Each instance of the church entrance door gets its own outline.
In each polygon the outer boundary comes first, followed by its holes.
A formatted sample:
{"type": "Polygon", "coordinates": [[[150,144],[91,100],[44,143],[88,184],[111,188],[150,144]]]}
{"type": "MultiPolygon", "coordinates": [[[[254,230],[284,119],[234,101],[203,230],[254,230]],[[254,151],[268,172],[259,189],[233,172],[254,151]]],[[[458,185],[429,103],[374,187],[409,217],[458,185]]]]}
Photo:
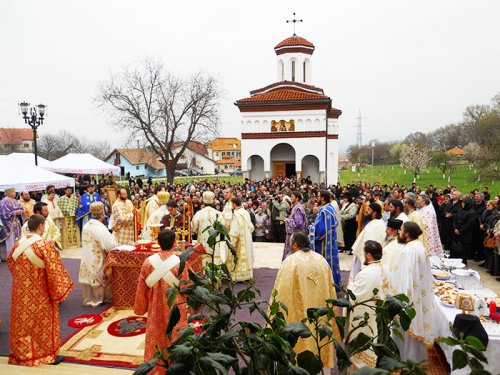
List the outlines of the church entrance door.
{"type": "Polygon", "coordinates": [[[286,171],[286,177],[292,177],[296,176],[296,168],[295,163],[286,163],[286,167],[285,165],[286,171]]]}
{"type": "Polygon", "coordinates": [[[285,143],[281,143],[274,146],[271,150],[270,156],[271,162],[271,175],[274,177],[282,176],[285,177],[292,177],[296,175],[295,152],[294,148],[289,144],[285,143]]]}

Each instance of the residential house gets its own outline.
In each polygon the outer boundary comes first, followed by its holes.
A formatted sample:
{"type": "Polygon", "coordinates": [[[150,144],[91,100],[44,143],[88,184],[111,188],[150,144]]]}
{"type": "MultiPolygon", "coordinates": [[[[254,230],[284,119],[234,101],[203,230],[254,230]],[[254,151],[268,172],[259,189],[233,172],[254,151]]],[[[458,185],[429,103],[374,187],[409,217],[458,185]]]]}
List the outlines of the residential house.
{"type": "Polygon", "coordinates": [[[228,172],[237,169],[241,169],[241,141],[236,138],[227,138],[221,137],[213,140],[208,143],[208,152],[210,157],[215,161],[217,168],[220,172],[228,172]]]}
{"type": "Polygon", "coordinates": [[[33,130],[30,128],[0,128],[0,152],[5,154],[9,154],[13,152],[30,152],[30,153],[34,151],[33,138],[33,130]]]}
{"type": "Polygon", "coordinates": [[[120,176],[124,176],[128,173],[134,177],[138,176],[151,177],[166,177],[166,169],[164,164],[160,161],[155,153],[143,148],[115,148],[104,160],[107,162],[121,168],[120,176]]]}
{"type": "MultiPolygon", "coordinates": [[[[120,167],[121,171],[120,175],[125,176],[128,172],[131,176],[158,177],[166,177],[166,169],[164,165],[156,154],[144,148],[117,148],[112,151],[104,160],[109,163],[120,167]]],[[[206,145],[191,140],[188,144],[177,164],[176,169],[194,168],[195,167],[204,171],[204,174],[214,174],[215,170],[215,162],[209,158],[206,145]]],[[[179,149],[182,143],[176,143],[173,148],[174,155],[179,149]]]]}
{"type": "MultiPolygon", "coordinates": [[[[189,141],[185,149],[183,154],[179,160],[177,169],[181,169],[178,165],[183,165],[189,168],[198,168],[202,170],[206,175],[214,174],[216,166],[215,162],[209,156],[207,145],[196,141],[189,141]]],[[[175,155],[183,144],[179,142],[173,146],[173,151],[175,155]]]]}

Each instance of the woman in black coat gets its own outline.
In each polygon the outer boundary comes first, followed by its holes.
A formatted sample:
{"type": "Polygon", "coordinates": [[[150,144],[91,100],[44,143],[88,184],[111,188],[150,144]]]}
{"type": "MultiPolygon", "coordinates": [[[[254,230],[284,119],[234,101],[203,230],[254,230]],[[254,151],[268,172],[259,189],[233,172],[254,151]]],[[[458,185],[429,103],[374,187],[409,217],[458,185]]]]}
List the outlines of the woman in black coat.
{"type": "Polygon", "coordinates": [[[473,208],[474,202],[472,198],[466,198],[462,200],[462,210],[455,218],[453,225],[456,242],[461,243],[463,263],[467,264],[467,260],[473,258],[473,250],[472,246],[473,240],[473,234],[474,228],[478,221],[478,218],[473,208]]]}

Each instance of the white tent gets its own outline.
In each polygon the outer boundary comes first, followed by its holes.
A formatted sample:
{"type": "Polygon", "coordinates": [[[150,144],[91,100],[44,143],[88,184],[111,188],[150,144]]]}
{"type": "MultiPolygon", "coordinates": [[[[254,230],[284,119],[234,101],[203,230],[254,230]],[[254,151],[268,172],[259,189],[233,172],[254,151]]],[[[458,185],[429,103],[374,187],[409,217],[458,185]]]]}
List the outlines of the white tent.
{"type": "MultiPolygon", "coordinates": [[[[15,160],[21,160],[30,164],[35,165],[35,162],[34,153],[12,153],[8,155],[6,155],[10,158],[11,158],[15,160]]],[[[52,163],[52,162],[39,156],[37,158],[38,166],[44,168],[49,168],[52,163]]]]}
{"type": "Polygon", "coordinates": [[[17,191],[27,190],[30,191],[44,190],[46,186],[52,184],[57,188],[61,188],[67,186],[74,186],[75,182],[73,178],[54,173],[30,163],[20,160],[14,160],[8,156],[0,156],[0,163],[0,191],[4,191],[6,188],[15,187],[17,191]]]}
{"type": "Polygon", "coordinates": [[[90,154],[78,154],[70,153],[52,162],[50,166],[45,169],[60,173],[85,174],[97,174],[120,173],[120,167],[114,166],[99,159],[90,154]]]}

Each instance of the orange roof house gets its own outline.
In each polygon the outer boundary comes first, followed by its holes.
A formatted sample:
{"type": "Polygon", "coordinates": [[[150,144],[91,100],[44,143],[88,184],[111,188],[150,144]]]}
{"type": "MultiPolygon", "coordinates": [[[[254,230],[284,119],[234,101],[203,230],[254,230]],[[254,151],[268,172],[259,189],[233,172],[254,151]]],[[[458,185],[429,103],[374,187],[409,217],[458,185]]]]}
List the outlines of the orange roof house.
{"type": "Polygon", "coordinates": [[[455,147],[447,151],[446,152],[446,153],[454,155],[458,155],[461,156],[465,154],[464,150],[458,147],[455,147]]]}

